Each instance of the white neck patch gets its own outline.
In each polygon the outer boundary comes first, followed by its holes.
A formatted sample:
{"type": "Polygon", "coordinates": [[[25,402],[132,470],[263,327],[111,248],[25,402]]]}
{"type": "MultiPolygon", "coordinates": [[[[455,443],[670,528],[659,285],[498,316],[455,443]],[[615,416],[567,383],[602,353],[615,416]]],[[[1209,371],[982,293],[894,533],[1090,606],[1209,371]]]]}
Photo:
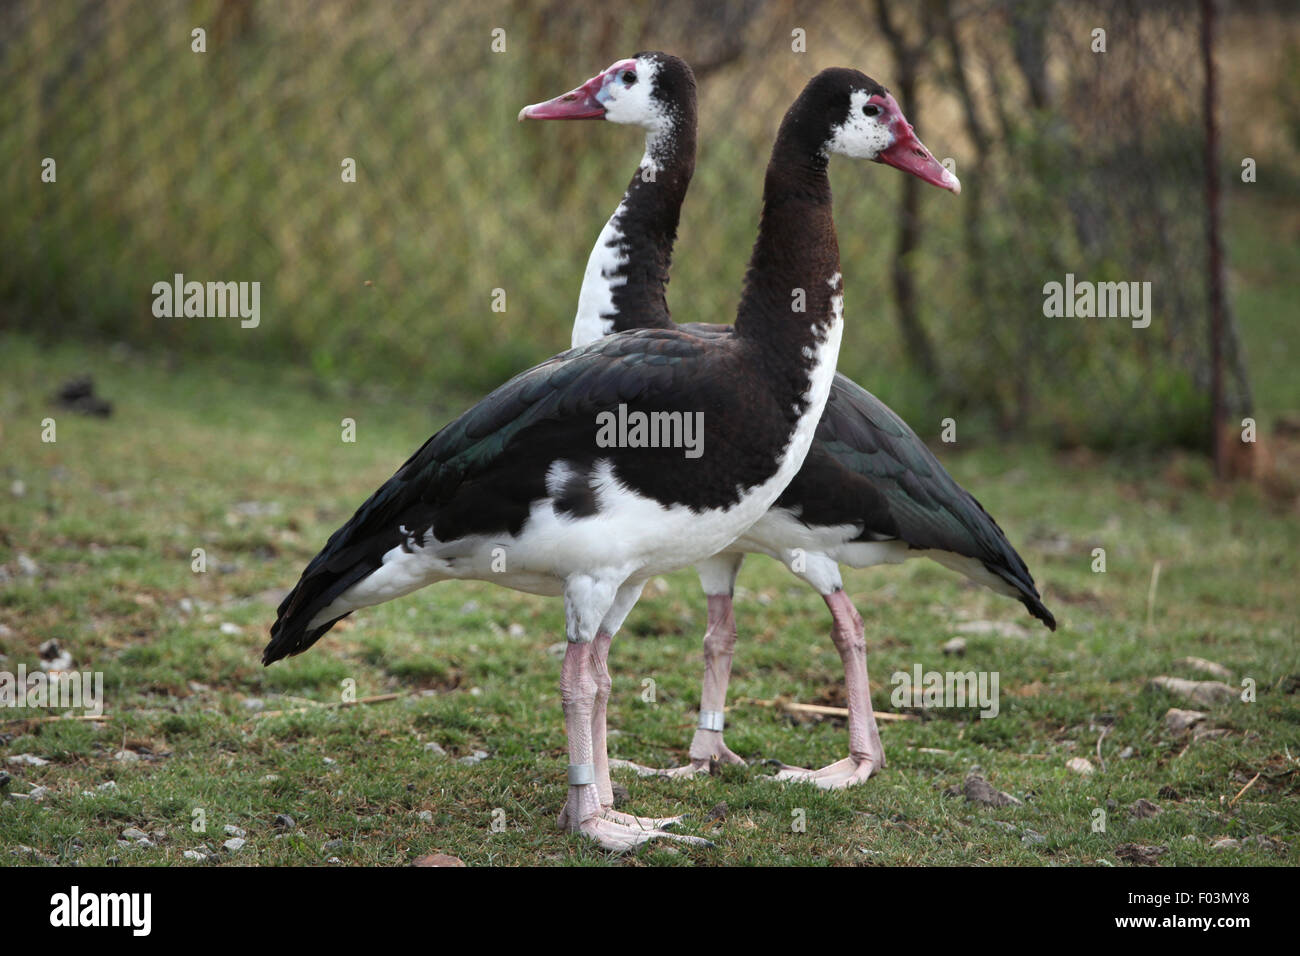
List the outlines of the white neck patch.
{"type": "MultiPolygon", "coordinates": [[[[616,71],[606,83],[597,97],[606,109],[605,119],[613,122],[641,126],[646,132],[645,151],[638,168],[643,181],[653,181],[664,169],[659,159],[672,144],[675,134],[671,110],[652,95],[660,64],[656,61],[645,57],[626,62],[635,68],[636,81],[629,86],[622,78],[623,69],[616,71]]],[[[598,340],[614,331],[616,313],[613,301],[614,290],[627,283],[627,277],[620,273],[629,260],[623,248],[621,219],[626,209],[627,195],[623,199],[602,230],[588,258],[572,332],[571,347],[578,347],[598,340]]]]}
{"type": "Polygon", "coordinates": [[[622,249],[623,234],[620,221],[625,209],[625,202],[621,202],[604,226],[588,258],[578,302],[571,339],[571,347],[579,347],[599,340],[613,331],[616,312],[613,301],[614,290],[627,282],[626,276],[619,274],[629,258],[622,249]]]}
{"type": "Polygon", "coordinates": [[[895,136],[890,127],[892,119],[887,111],[883,108],[873,117],[866,116],[863,111],[871,97],[866,91],[856,90],[851,93],[850,109],[847,118],[836,127],[825,148],[826,152],[861,159],[874,159],[894,142],[895,136]]]}
{"type": "Polygon", "coordinates": [[[596,98],[605,109],[605,120],[612,122],[643,127],[648,133],[665,132],[671,127],[671,118],[668,108],[652,94],[659,69],[659,62],[645,57],[630,61],[634,65],[635,81],[629,84],[623,79],[624,70],[618,70],[605,82],[596,98]]]}

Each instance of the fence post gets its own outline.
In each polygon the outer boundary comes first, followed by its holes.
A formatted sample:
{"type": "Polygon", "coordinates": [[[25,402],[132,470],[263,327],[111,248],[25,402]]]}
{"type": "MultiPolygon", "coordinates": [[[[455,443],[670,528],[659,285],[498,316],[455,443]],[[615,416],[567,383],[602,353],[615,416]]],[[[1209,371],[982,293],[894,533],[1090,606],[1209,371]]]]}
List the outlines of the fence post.
{"type": "Polygon", "coordinates": [[[1223,352],[1224,302],[1224,284],[1221,239],[1221,221],[1218,155],[1217,100],[1217,80],[1214,59],[1215,0],[1201,0],[1201,43],[1204,71],[1204,159],[1206,179],[1210,359],[1211,363],[1210,404],[1210,445],[1216,478],[1222,480],[1225,476],[1223,419],[1224,413],[1223,352]]]}

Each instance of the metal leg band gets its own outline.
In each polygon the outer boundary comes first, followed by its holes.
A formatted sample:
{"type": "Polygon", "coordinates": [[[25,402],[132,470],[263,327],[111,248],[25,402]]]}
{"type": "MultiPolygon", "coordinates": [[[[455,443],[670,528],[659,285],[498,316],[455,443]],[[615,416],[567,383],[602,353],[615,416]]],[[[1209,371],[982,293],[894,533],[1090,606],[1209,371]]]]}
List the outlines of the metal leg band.
{"type": "Polygon", "coordinates": [[[568,765],[568,782],[570,786],[577,786],[591,784],[595,784],[595,773],[594,764],[590,763],[576,765],[568,765]]]}
{"type": "Polygon", "coordinates": [[[720,711],[701,711],[699,717],[698,728],[704,730],[721,732],[724,728],[724,712],[720,711]]]}

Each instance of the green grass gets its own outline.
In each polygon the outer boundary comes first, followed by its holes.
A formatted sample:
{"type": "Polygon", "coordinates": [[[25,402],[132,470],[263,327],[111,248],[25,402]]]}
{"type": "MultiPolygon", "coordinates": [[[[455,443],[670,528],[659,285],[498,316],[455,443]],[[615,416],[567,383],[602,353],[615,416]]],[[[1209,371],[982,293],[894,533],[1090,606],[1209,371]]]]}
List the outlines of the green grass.
{"type": "MultiPolygon", "coordinates": [[[[55,638],[80,668],[104,672],[107,721],[0,723],[0,756],[32,753],[50,761],[43,767],[8,765],[10,794],[48,787],[42,801],[0,799],[2,861],[182,865],[184,850],[221,846],[225,824],[247,830],[247,846],[220,859],[232,864],[403,864],[434,850],[473,864],[1125,864],[1115,853],[1124,842],[1167,846],[1161,864],[1288,864],[1300,848],[1300,699],[1295,692],[1299,518],[1248,486],[1216,487],[1197,458],[1056,456],[1035,446],[942,450],[945,463],[992,511],[1031,566],[1062,625],[1054,635],[1036,626],[1019,607],[926,562],[846,574],[847,587],[865,617],[875,708],[889,710],[890,674],[913,669],[999,671],[1002,713],[983,722],[969,711],[927,710],[922,719],[881,725],[890,765],[865,785],[839,794],[764,781],[766,757],[817,767],[845,755],[843,722],[805,719],[738,701],[746,697],[840,704],[841,672],[822,601],[773,562],[751,558],[742,574],[728,744],[750,762],[705,779],[672,782],[619,775],[634,813],[689,811],[714,850],[653,847],[617,859],[555,829],[566,763],[554,644],[562,640],[561,604],[474,583],[448,583],[358,614],[305,655],[264,670],[257,662],[277,600],[329,533],[451,410],[400,404],[390,393],[330,391],[234,361],[168,367],[154,358],[67,345],[49,351],[12,333],[0,338],[0,516],[0,669],[35,668],[39,643],[55,638]],[[1224,735],[1189,743],[1166,732],[1162,715],[1179,701],[1146,685],[1157,674],[1197,677],[1174,662],[1188,655],[1210,658],[1255,681],[1258,699],[1207,708],[1224,735]],[[48,397],[59,381],[88,370],[116,409],[107,421],[55,410],[48,397]],[[1025,806],[992,810],[946,795],[974,766],[1025,806]],[[940,647],[965,620],[1022,623],[1027,637],[970,634],[964,659],[945,658],[940,647]],[[315,706],[337,701],[346,680],[363,696],[399,692],[400,700],[341,710],[315,706]],[[167,832],[155,848],[119,847],[118,833],[130,826],[167,832]],[[1105,769],[1085,778],[1065,769],[1069,757],[1095,756],[1100,729],[1105,769]],[[1215,851],[1214,839],[1259,835],[1281,842],[1215,851]],[[1165,810],[1153,819],[1131,819],[1126,808],[1143,797],[1165,810]],[[1162,564],[1151,623],[1147,622],[1148,587],[1154,562],[1162,564]],[[258,718],[245,702],[304,713],[258,718]],[[357,443],[339,441],[343,417],[357,420],[357,443]],[[57,419],[57,443],[39,440],[44,417],[57,419]],[[1106,548],[1107,573],[1091,572],[1093,547],[1106,548]],[[192,548],[206,549],[207,573],[191,572],[192,548]],[[1093,809],[1109,808],[1106,833],[1092,832],[1093,809]],[[283,812],[297,821],[281,838],[272,821],[283,812]],[[721,824],[703,818],[722,801],[729,809],[721,824]],[[457,762],[477,749],[491,755],[474,766],[457,762]],[[192,830],[195,809],[205,812],[207,833],[192,830]],[[806,832],[791,831],[795,811],[805,812],[806,832]],[[37,563],[35,577],[22,572],[19,554],[37,563]]],[[[697,704],[704,602],[690,571],[653,583],[613,647],[612,753],[659,766],[683,761],[697,704]],[[642,702],[643,681],[655,681],[655,703],[642,702]]]]}

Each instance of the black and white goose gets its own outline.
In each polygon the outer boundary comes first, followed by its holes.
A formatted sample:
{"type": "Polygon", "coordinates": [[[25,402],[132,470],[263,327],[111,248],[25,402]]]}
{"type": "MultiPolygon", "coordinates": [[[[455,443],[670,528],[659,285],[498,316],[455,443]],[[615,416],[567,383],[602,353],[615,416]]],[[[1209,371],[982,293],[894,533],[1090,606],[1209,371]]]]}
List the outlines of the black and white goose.
{"type": "MultiPolygon", "coordinates": [[[[813,444],[799,473],[765,516],[724,552],[696,564],[707,598],[708,622],[704,643],[705,666],[699,723],[690,745],[690,763],[670,771],[636,770],[673,776],[707,772],[712,761],[743,763],[724,743],[723,713],[736,635],[732,603],[734,583],[745,553],[762,553],[778,559],[819,592],[833,615],[832,637],[844,663],[849,712],[850,756],[816,772],[787,766],[777,778],[809,780],[827,789],[862,783],[886,762],[869,698],[862,619],[843,589],[839,564],[860,568],[925,556],[1024,603],[1029,612],[1054,630],[1055,620],[1043,604],[1025,564],[978,502],[955,482],[916,434],[879,399],[838,373],[813,444]]],[[[604,227],[588,262],[573,331],[574,347],[636,328],[674,328],[664,295],[681,206],[695,168],[696,92],[691,69],[679,58],[652,51],[618,62],[570,93],[521,110],[520,119],[601,119],[644,127],[646,151],[616,211],[604,227]]],[[[957,193],[960,183],[922,146],[891,96],[882,90],[854,100],[854,111],[875,118],[888,139],[874,157],[957,193]]],[[[727,326],[687,324],[679,328],[709,337],[732,332],[727,326]]]]}
{"type": "Polygon", "coordinates": [[[829,393],[842,332],[840,276],[827,167],[831,152],[873,160],[893,139],[890,116],[864,114],[862,106],[888,96],[877,83],[855,70],[824,70],[809,82],[781,123],[765,178],[763,210],[732,335],[706,337],[670,328],[620,333],[554,357],[512,379],[429,439],[329,540],[282,603],[262,659],[267,664],[309,648],[342,617],[445,579],[479,578],[528,592],[564,596],[568,644],[560,679],[569,751],[568,794],[559,823],[612,849],[624,849],[657,837],[685,839],[659,830],[652,821],[613,812],[605,736],[609,645],[649,577],[716,555],[769,510],[803,463],[829,393]],[[599,440],[605,416],[689,416],[704,415],[703,454],[689,458],[680,447],[611,446],[599,440]],[[791,311],[791,288],[807,289],[806,311],[791,311]]]}

